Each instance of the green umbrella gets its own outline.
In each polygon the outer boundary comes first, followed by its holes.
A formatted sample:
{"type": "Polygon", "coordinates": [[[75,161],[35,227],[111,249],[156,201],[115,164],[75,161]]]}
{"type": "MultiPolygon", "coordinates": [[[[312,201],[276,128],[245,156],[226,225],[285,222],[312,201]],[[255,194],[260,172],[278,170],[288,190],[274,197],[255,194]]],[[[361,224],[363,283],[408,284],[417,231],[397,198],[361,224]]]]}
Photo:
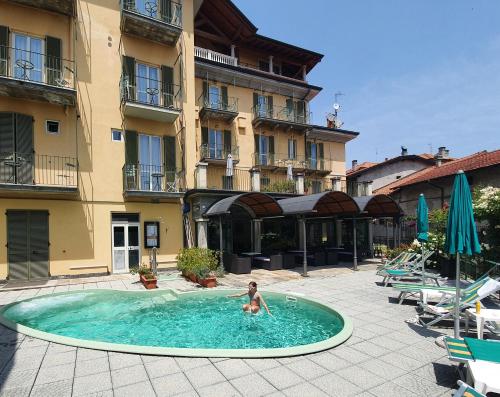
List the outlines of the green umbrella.
{"type": "Polygon", "coordinates": [[[459,338],[459,311],[460,289],[460,254],[472,255],[481,251],[475,225],[470,188],[464,172],[460,170],[456,173],[451,197],[447,223],[445,249],[450,254],[456,254],[456,287],[454,337],[459,338]]]}
{"type": "MultiPolygon", "coordinates": [[[[420,194],[417,207],[417,224],[416,222],[417,230],[417,240],[422,243],[428,241],[429,222],[428,221],[428,207],[425,199],[424,194],[420,194]]],[[[422,281],[425,285],[425,261],[423,261],[422,266],[422,281]]],[[[423,257],[423,243],[422,245],[422,259],[423,257]]]]}

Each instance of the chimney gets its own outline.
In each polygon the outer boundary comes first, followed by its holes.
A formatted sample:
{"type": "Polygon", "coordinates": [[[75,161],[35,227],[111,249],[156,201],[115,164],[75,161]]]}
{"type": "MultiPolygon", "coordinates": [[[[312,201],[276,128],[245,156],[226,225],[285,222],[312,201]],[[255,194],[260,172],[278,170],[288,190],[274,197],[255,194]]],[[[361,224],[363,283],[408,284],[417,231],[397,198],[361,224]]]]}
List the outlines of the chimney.
{"type": "Polygon", "coordinates": [[[442,146],[438,148],[438,151],[436,155],[435,156],[436,166],[438,166],[438,167],[442,165],[443,160],[449,158],[449,150],[444,146],[442,146]]]}
{"type": "Polygon", "coordinates": [[[408,150],[407,147],[403,146],[401,146],[401,156],[406,156],[408,154],[408,150]]]}
{"type": "Polygon", "coordinates": [[[353,171],[357,166],[358,162],[357,160],[352,160],[352,167],[353,171]]]}

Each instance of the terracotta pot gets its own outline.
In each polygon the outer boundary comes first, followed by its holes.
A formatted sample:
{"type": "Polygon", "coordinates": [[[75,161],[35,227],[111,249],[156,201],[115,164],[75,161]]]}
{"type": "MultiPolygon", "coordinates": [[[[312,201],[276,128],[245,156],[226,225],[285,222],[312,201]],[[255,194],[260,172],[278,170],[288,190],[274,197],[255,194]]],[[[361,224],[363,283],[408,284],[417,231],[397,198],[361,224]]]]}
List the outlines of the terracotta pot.
{"type": "Polygon", "coordinates": [[[216,277],[207,277],[209,278],[202,279],[198,279],[198,283],[202,286],[206,288],[212,288],[216,287],[217,283],[216,281],[216,277]]]}
{"type": "Polygon", "coordinates": [[[188,279],[194,283],[198,282],[197,281],[197,276],[193,273],[189,273],[188,275],[188,279]]]}
{"type": "Polygon", "coordinates": [[[140,281],[142,282],[146,289],[153,289],[157,288],[157,279],[155,278],[151,279],[147,279],[142,275],[140,275],[140,281]]]}

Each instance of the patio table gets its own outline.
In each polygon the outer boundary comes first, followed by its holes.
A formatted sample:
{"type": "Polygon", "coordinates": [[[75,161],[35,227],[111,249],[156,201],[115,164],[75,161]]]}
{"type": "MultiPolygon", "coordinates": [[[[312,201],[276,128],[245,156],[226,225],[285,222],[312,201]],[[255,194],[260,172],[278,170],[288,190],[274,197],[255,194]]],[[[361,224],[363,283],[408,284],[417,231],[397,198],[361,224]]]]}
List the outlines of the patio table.
{"type": "Polygon", "coordinates": [[[483,339],[484,326],[486,321],[493,321],[500,322],[500,309],[485,309],[481,308],[480,313],[476,313],[475,308],[470,308],[466,310],[466,316],[465,321],[466,319],[465,329],[467,334],[469,328],[469,320],[472,316],[475,319],[476,323],[478,339],[483,339]]]}

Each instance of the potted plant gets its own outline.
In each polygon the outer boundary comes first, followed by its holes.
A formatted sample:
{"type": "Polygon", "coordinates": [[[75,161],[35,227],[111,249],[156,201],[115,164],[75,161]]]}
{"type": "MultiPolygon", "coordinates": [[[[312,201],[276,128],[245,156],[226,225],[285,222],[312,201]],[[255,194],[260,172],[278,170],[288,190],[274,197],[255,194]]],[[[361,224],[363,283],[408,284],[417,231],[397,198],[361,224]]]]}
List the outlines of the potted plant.
{"type": "Polygon", "coordinates": [[[213,271],[209,271],[206,269],[202,269],[197,276],[197,280],[200,285],[206,288],[211,288],[216,287],[217,283],[216,273],[213,271]]]}
{"type": "Polygon", "coordinates": [[[130,270],[132,274],[138,273],[140,277],[139,278],[142,283],[146,289],[153,289],[157,288],[157,279],[150,268],[146,265],[142,265],[138,268],[134,268],[130,270]]]}
{"type": "Polygon", "coordinates": [[[195,247],[191,248],[185,248],[180,251],[177,258],[177,269],[187,278],[194,282],[198,282],[202,286],[211,288],[216,286],[216,279],[218,275],[222,275],[224,273],[218,267],[219,252],[204,248],[195,247]]]}

